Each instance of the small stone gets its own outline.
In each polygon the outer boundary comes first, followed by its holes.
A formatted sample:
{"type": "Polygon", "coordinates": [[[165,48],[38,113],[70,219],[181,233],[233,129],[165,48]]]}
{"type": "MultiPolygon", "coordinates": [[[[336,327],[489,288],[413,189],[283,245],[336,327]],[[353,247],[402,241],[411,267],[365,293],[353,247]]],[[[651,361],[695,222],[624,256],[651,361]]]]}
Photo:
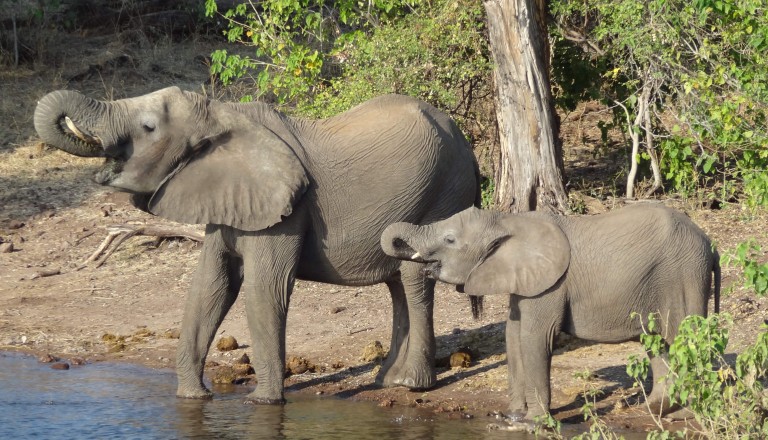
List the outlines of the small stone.
{"type": "Polygon", "coordinates": [[[18,229],[19,229],[25,226],[25,223],[18,220],[10,220],[8,224],[8,228],[13,230],[18,229]]]}
{"type": "Polygon", "coordinates": [[[43,355],[38,358],[38,362],[43,363],[51,363],[59,361],[60,359],[50,354],[46,354],[44,355],[43,355]]]}
{"type": "Polygon", "coordinates": [[[378,405],[380,407],[391,407],[394,405],[395,401],[396,400],[392,399],[387,398],[381,400],[378,405]]]}
{"type": "Polygon", "coordinates": [[[237,364],[251,364],[249,356],[247,354],[243,353],[243,355],[234,362],[237,364]]]}
{"type": "Polygon", "coordinates": [[[119,342],[116,343],[111,345],[108,349],[108,353],[118,353],[123,351],[127,348],[125,343],[119,342]]]}
{"type": "Polygon", "coordinates": [[[70,364],[76,366],[81,366],[86,364],[86,360],[84,358],[78,357],[74,357],[70,359],[70,364]]]}
{"type": "Polygon", "coordinates": [[[362,355],[360,360],[367,362],[372,362],[382,360],[386,357],[387,353],[384,349],[380,341],[373,341],[364,347],[362,355]]]}
{"type": "Polygon", "coordinates": [[[12,242],[8,242],[6,243],[0,243],[0,253],[10,253],[14,251],[14,247],[12,242]]]}
{"type": "Polygon", "coordinates": [[[163,337],[169,339],[179,339],[180,337],[180,330],[178,329],[168,329],[163,333],[163,337]]]}
{"type": "Polygon", "coordinates": [[[233,368],[227,366],[223,366],[216,369],[211,379],[214,384],[233,384],[238,378],[236,373],[233,368]]]}
{"type": "Polygon", "coordinates": [[[255,372],[253,368],[250,364],[244,363],[236,363],[232,365],[232,367],[233,371],[238,375],[242,375],[240,376],[254,374],[255,372]]]}
{"type": "Polygon", "coordinates": [[[330,313],[333,314],[337,314],[347,309],[345,308],[347,307],[340,306],[335,307],[331,308],[330,313]]]}
{"type": "Polygon", "coordinates": [[[68,363],[64,362],[58,362],[51,364],[51,368],[55,370],[69,370],[70,367],[68,363]]]}
{"type": "Polygon", "coordinates": [[[223,352],[237,349],[239,346],[237,340],[233,336],[224,336],[219,339],[216,346],[218,350],[223,352]]]}
{"type": "Polygon", "coordinates": [[[450,368],[468,368],[471,363],[471,357],[468,353],[462,352],[456,352],[450,355],[450,368]]]}
{"type": "Polygon", "coordinates": [[[302,374],[308,371],[316,371],[316,366],[306,359],[302,357],[298,356],[290,356],[286,363],[286,376],[294,375],[298,374],[302,374]]]}

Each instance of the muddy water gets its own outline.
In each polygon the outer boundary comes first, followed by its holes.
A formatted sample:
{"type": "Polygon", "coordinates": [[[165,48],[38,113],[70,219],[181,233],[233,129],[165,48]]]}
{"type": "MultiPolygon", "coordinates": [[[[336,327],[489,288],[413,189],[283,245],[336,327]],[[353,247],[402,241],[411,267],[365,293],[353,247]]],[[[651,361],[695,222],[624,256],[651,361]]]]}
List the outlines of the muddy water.
{"type": "Polygon", "coordinates": [[[171,370],[153,370],[133,365],[113,364],[93,364],[64,371],[54,370],[30,357],[0,353],[0,438],[49,438],[53,439],[86,438],[194,439],[199,438],[232,439],[357,439],[362,440],[411,439],[510,439],[515,440],[533,438],[522,434],[486,430],[487,420],[447,420],[444,414],[440,416],[407,408],[379,408],[376,404],[289,394],[286,406],[254,406],[241,404],[247,389],[239,388],[225,392],[218,390],[213,401],[195,401],[175,398],[175,376],[171,370]]]}

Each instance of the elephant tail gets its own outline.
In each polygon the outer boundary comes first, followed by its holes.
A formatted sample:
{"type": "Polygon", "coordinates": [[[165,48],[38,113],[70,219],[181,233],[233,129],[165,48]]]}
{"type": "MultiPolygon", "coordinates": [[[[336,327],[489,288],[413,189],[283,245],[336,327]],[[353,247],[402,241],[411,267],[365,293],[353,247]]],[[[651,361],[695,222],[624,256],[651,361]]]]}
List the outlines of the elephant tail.
{"type": "Polygon", "coordinates": [[[721,272],[720,257],[718,252],[714,249],[714,262],[713,266],[714,280],[714,313],[720,313],[720,304],[721,282],[721,272]]]}

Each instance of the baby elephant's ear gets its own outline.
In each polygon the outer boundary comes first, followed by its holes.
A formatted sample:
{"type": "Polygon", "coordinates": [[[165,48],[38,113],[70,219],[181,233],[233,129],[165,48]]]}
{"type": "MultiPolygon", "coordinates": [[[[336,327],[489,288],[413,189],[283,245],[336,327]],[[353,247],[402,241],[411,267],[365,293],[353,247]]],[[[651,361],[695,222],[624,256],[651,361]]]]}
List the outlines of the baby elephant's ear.
{"type": "Polygon", "coordinates": [[[197,224],[222,224],[244,230],[255,231],[270,227],[292,213],[294,206],[306,190],[308,181],[304,168],[292,149],[281,139],[263,126],[255,126],[243,134],[222,136],[208,140],[210,145],[171,175],[167,177],[149,201],[148,208],[151,213],[178,222],[197,224]]]}
{"type": "Polygon", "coordinates": [[[555,224],[544,219],[524,216],[505,216],[499,224],[509,232],[494,242],[483,259],[472,270],[465,285],[465,292],[474,295],[497,294],[513,294],[530,297],[540,294],[554,285],[562,276],[568,268],[570,260],[570,245],[563,231],[555,224]]]}

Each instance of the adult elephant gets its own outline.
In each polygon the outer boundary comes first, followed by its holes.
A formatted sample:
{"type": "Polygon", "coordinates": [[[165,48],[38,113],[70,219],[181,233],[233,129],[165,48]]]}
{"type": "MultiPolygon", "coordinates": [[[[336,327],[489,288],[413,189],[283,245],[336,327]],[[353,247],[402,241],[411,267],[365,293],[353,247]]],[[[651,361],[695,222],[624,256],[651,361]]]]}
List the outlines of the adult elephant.
{"type": "MultiPolygon", "coordinates": [[[[656,203],[641,203],[597,216],[563,216],[534,212],[515,215],[469,208],[445,220],[421,226],[399,222],[386,228],[382,236],[382,246],[387,254],[404,260],[427,263],[425,270],[434,279],[461,286],[469,294],[504,294],[510,296],[510,311],[505,325],[511,419],[527,425],[550,409],[550,370],[554,338],[560,331],[590,341],[613,343],[636,339],[647,326],[648,314],[658,314],[659,333],[667,344],[672,344],[682,320],[689,315],[707,315],[707,305],[714,281],[714,312],[719,312],[720,275],[719,256],[707,235],[683,213],[656,203]],[[643,320],[630,318],[633,312],[640,314],[643,320]]],[[[657,382],[669,372],[665,356],[650,356],[654,385],[647,402],[655,411],[671,412],[665,384],[657,382]]]]}
{"type": "Polygon", "coordinates": [[[204,361],[217,329],[242,288],[253,345],[257,386],[246,398],[253,403],[284,403],[284,376],[286,316],[295,278],[353,286],[387,283],[393,302],[393,327],[390,353],[375,381],[385,386],[403,385],[417,390],[435,385],[434,357],[435,345],[432,318],[434,281],[425,279],[420,263],[404,262],[385,256],[378,243],[385,226],[396,221],[423,223],[445,218],[477,202],[479,196],[478,169],[472,151],[456,124],[446,115],[426,103],[408,97],[391,95],[373,99],[340,115],[324,120],[292,119],[263,103],[238,104],[221,102],[173,87],[137,97],[109,102],[94,100],[74,91],[55,91],[41,98],[34,114],[35,128],[43,141],[74,155],[106,157],[105,167],[94,176],[97,182],[134,194],[133,203],[153,214],[182,223],[206,224],[206,236],[197,270],[186,303],[177,357],[178,397],[210,398],[202,380],[204,361]]]}

